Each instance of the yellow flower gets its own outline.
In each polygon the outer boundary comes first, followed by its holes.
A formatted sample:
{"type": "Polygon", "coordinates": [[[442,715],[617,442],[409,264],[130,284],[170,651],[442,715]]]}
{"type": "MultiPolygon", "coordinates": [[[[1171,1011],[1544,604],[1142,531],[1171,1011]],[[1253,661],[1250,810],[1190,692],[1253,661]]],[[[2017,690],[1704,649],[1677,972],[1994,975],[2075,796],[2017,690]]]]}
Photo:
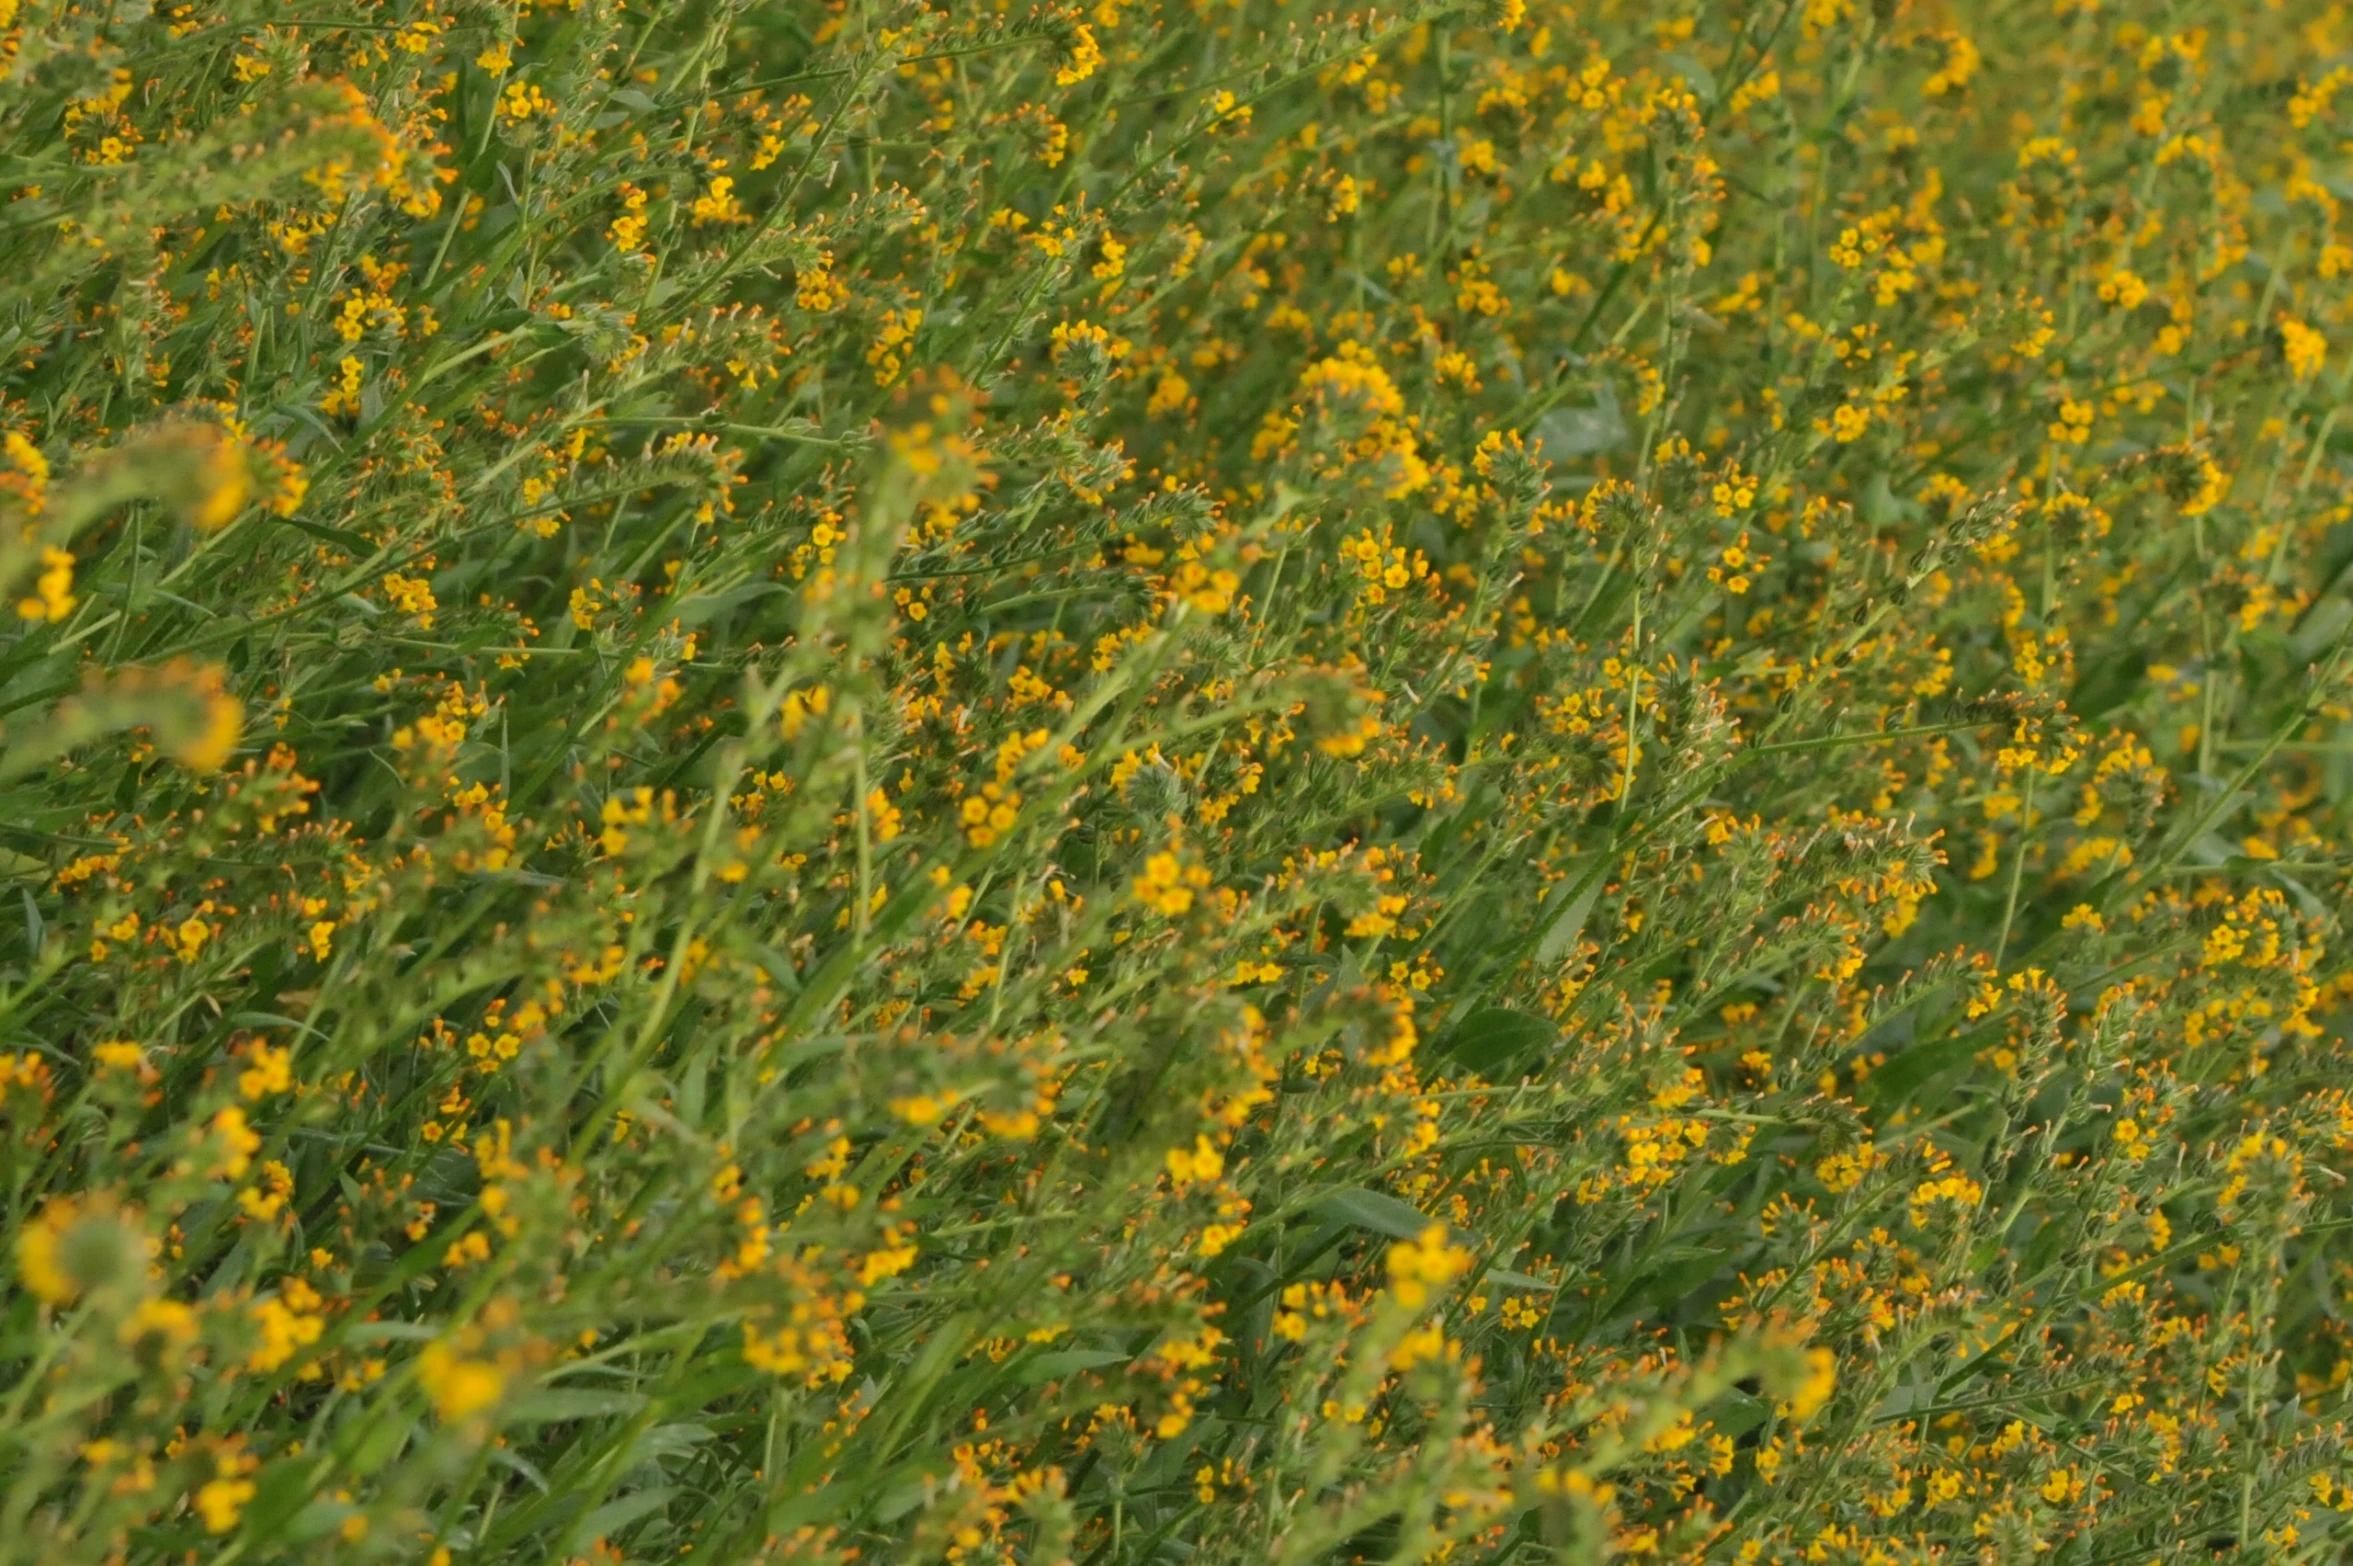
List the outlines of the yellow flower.
{"type": "Polygon", "coordinates": [[[2326,339],[2321,333],[2292,318],[2282,318],[2279,324],[2284,354],[2292,376],[2298,381],[2309,380],[2319,372],[2325,360],[2327,348],[2326,339]]]}
{"type": "Polygon", "coordinates": [[[250,1064],[239,1076],[240,1094],[250,1102],[275,1094],[287,1091],[293,1086],[290,1049],[257,1043],[249,1056],[250,1064]]]}
{"type": "Polygon", "coordinates": [[[39,1215],[20,1232],[17,1245],[19,1278],[31,1293],[48,1305],[69,1304],[81,1291],[79,1283],[65,1270],[60,1257],[62,1237],[79,1215],[79,1206],[69,1197],[52,1198],[39,1215]]]}
{"type": "Polygon", "coordinates": [[[1803,1422],[1824,1407],[1835,1390],[1837,1379],[1836,1358],[1828,1348],[1814,1347],[1805,1351],[1803,1379],[1786,1402],[1790,1418],[1803,1422]]]}
{"type": "Polygon", "coordinates": [[[208,531],[222,527],[235,518],[252,494],[252,477],[244,450],[236,440],[206,425],[195,425],[189,437],[198,449],[192,499],[185,504],[185,514],[195,526],[208,531]]]}
{"type": "Polygon", "coordinates": [[[697,226],[724,223],[741,223],[751,221],[733,193],[734,182],[731,176],[721,174],[712,178],[706,193],[694,199],[690,207],[693,222],[697,226]]]}
{"type": "Polygon", "coordinates": [[[2129,269],[2117,267],[2099,284],[2098,295],[2102,300],[2122,310],[2134,310],[2149,297],[2150,290],[2148,284],[2129,269]]]}
{"type": "Polygon", "coordinates": [[[360,410],[360,390],[364,373],[364,364],[357,356],[346,355],[339,360],[337,379],[321,399],[321,410],[331,416],[356,417],[360,410]]]}
{"type": "Polygon", "coordinates": [[[0,435],[0,457],[6,464],[0,468],[0,496],[12,497],[17,506],[30,515],[37,515],[45,508],[47,486],[51,471],[49,463],[38,447],[14,429],[0,435]]]}
{"type": "Polygon", "coordinates": [[[1225,1168],[1223,1156],[1204,1134],[1197,1134],[1192,1149],[1174,1148],[1167,1153],[1165,1161],[1173,1182],[1180,1190],[1197,1182],[1213,1181],[1221,1177],[1225,1168]]]}
{"type": "Polygon", "coordinates": [[[241,1478],[221,1477],[208,1482],[197,1491],[194,1504],[208,1533],[219,1535],[234,1530],[241,1518],[243,1509],[256,1493],[255,1483],[241,1478]]]}
{"type": "Polygon", "coordinates": [[[608,228],[607,233],[615,247],[626,255],[637,256],[642,254],[649,221],[643,213],[648,197],[646,191],[625,180],[620,188],[624,212],[608,228]]]}
{"type": "Polygon", "coordinates": [[[250,1370],[265,1373],[279,1369],[302,1349],[318,1341],[324,1330],[323,1300],[306,1282],[291,1278],[282,1282],[277,1293],[254,1304],[247,1314],[260,1333],[260,1342],[248,1353],[246,1364],[250,1370]]]}
{"type": "Polygon", "coordinates": [[[28,621],[53,623],[65,619],[78,602],[72,591],[74,559],[70,552],[47,545],[41,552],[42,568],[32,594],[19,601],[18,610],[20,617],[28,621]]]}
{"type": "Polygon", "coordinates": [[[1427,1302],[1431,1287],[1444,1285],[1467,1271],[1475,1260],[1469,1251],[1450,1243],[1445,1224],[1432,1224],[1415,1239],[1390,1245],[1386,1258],[1390,1295],[1405,1307],[1417,1309],[1427,1302]]]}
{"type": "Polygon", "coordinates": [[[1185,866],[1174,852],[1163,851],[1148,857],[1142,874],[1132,880],[1131,891],[1138,902],[1169,917],[1181,916],[1192,908],[1197,892],[1210,884],[1210,873],[1200,865],[1185,866]]]}
{"type": "Polygon", "coordinates": [[[167,1299],[151,1298],[141,1302],[137,1308],[117,1329],[117,1340],[126,1347],[150,1340],[160,1340],[170,1348],[180,1348],[194,1342],[200,1331],[195,1311],[185,1304],[167,1299]]]}
{"type": "Polygon", "coordinates": [[[1872,1143],[1865,1141],[1853,1149],[1833,1154],[1817,1163],[1816,1172],[1823,1185],[1835,1194],[1853,1190],[1880,1158],[1872,1143]]]}
{"type": "Polygon", "coordinates": [[[1055,80],[1058,86],[1071,86],[1088,79],[1104,62],[1104,56],[1090,28],[1082,23],[1074,28],[1068,58],[1056,69],[1055,80]]]}
{"type": "Polygon", "coordinates": [[[535,82],[510,81],[496,102],[496,112],[499,118],[510,126],[521,126],[535,116],[552,116],[557,108],[535,82]]]}
{"type": "Polygon", "coordinates": [[[145,1060],[145,1049],[135,1041],[103,1041],[92,1048],[92,1055],[102,1068],[109,1071],[131,1070],[136,1068],[145,1060]]]}
{"type": "Polygon", "coordinates": [[[68,1305],[91,1292],[141,1285],[146,1275],[148,1247],[136,1227],[111,1195],[53,1196],[19,1232],[16,1247],[19,1279],[34,1297],[51,1306],[68,1305]]]}
{"type": "Polygon", "coordinates": [[[951,1101],[927,1093],[893,1100],[888,1107],[894,1115],[911,1125],[922,1127],[937,1123],[946,1113],[951,1101]]]}
{"type": "Polygon", "coordinates": [[[428,1345],[419,1358],[419,1379],[441,1420],[454,1423],[492,1406],[504,1395],[507,1377],[497,1363],[461,1352],[444,1339],[428,1345]]]}
{"type": "Polygon", "coordinates": [[[241,1109],[232,1105],[217,1112],[211,1123],[211,1139],[218,1143],[219,1151],[209,1173],[233,1179],[241,1177],[250,1165],[252,1155],[261,1147],[261,1138],[251,1130],[241,1109]]]}

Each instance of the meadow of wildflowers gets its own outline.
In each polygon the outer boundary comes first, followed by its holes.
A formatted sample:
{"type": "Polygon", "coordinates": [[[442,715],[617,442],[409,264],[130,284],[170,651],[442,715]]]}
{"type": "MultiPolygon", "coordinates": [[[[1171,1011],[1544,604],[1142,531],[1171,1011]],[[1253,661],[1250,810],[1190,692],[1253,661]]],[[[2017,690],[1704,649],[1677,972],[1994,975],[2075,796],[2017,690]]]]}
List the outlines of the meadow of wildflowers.
{"type": "Polygon", "coordinates": [[[2353,849],[2353,7],[2340,0],[1383,0],[267,0],[0,0],[0,1555],[27,1563],[1069,1563],[2320,1563],[2353,1561],[2353,970],[2341,952],[2353,849]]]}

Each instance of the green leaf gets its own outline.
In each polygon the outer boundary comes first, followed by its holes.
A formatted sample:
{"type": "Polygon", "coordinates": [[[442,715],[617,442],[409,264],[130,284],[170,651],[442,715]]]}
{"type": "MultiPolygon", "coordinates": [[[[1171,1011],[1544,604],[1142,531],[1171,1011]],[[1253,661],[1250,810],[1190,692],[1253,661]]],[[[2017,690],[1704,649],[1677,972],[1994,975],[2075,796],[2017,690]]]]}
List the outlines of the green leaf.
{"type": "Polygon", "coordinates": [[[1558,1037],[1556,1027],[1544,1019],[1503,1006],[1476,1009],[1452,1031],[1443,1053],[1485,1078],[1497,1079],[1502,1068],[1528,1056],[1558,1037]]]}
{"type": "Polygon", "coordinates": [[[667,1457],[683,1456],[712,1439],[715,1433],[705,1425],[688,1422],[675,1422],[654,1427],[641,1433],[632,1444],[627,1455],[627,1462],[632,1465],[667,1457]]]}
{"type": "Polygon", "coordinates": [[[517,1423],[550,1422],[585,1419],[633,1413],[645,1407],[648,1399],[641,1393],[623,1391],[554,1388],[537,1391],[516,1400],[507,1411],[507,1420],[517,1423]]]}
{"type": "Polygon", "coordinates": [[[1602,878],[1599,865],[1587,871],[1582,885],[1575,891],[1538,944],[1534,958],[1539,966],[1551,964],[1563,957],[1577,940],[1599,894],[1602,878]]]}
{"type": "Polygon", "coordinates": [[[1911,1046],[1871,1072],[1863,1089],[1866,1100],[1885,1111],[1899,1106],[1933,1078],[1968,1062],[1978,1048],[1983,1047],[1983,1031],[1972,1030],[1911,1046]]]}
{"type": "Polygon", "coordinates": [[[310,1458],[289,1458],[270,1463],[254,1476],[256,1491],[244,1514],[243,1525],[248,1537],[264,1541],[286,1530],[313,1503],[317,1463],[310,1458]]]}
{"type": "Polygon", "coordinates": [[[409,1445],[417,1430],[416,1422],[387,1415],[373,1419],[364,1425],[355,1439],[338,1440],[338,1447],[349,1454],[342,1459],[342,1467],[353,1475],[364,1477],[373,1474],[398,1457],[409,1445]]]}
{"type": "Polygon", "coordinates": [[[1033,1385],[1089,1370],[1125,1363],[1133,1357],[1117,1351],[1072,1349],[1042,1355],[1022,1363],[1014,1378],[1022,1385],[1033,1385]]]}
{"type": "Polygon", "coordinates": [[[573,1528],[571,1538],[582,1541],[609,1537],[623,1527],[663,1508],[679,1492],[675,1486],[660,1486],[616,1498],[587,1513],[573,1528]]]}
{"type": "MultiPolygon", "coordinates": [[[[1327,1219],[1401,1239],[1416,1239],[1439,1221],[1397,1198],[1369,1188],[1354,1187],[1332,1190],[1315,1199],[1310,1209],[1327,1219]]],[[[1466,1231],[1451,1230],[1458,1239],[1464,1236],[1466,1231]]]]}
{"type": "Polygon", "coordinates": [[[1697,96],[1712,103],[1719,95],[1717,84],[1712,72],[1696,58],[1681,52],[1669,52],[1662,56],[1662,63],[1689,84],[1697,96]]]}
{"type": "Polygon", "coordinates": [[[1556,1291],[1557,1285],[1514,1270],[1497,1268],[1489,1270],[1484,1276],[1486,1283],[1494,1285],[1550,1293],[1556,1291]]]}
{"type": "Polygon", "coordinates": [[[1756,1395],[1735,1388],[1718,1398],[1710,1405],[1709,1418],[1717,1433],[1733,1439],[1764,1424],[1771,1414],[1771,1404],[1756,1395]]]}
{"type": "Polygon", "coordinates": [[[397,1321],[362,1322],[351,1330],[350,1337],[354,1343],[384,1342],[388,1341],[429,1342],[440,1336],[440,1329],[429,1323],[397,1321]]]}

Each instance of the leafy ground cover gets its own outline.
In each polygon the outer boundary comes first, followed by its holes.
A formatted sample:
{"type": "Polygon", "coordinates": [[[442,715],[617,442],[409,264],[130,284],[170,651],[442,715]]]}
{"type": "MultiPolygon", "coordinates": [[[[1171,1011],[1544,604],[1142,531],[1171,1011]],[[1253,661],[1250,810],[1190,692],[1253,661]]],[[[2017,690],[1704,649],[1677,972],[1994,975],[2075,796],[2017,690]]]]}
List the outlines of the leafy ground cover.
{"type": "Polygon", "coordinates": [[[0,1553],[41,1562],[1212,1562],[2314,1562],[2346,1560],[2353,1139],[2341,922],[2353,784],[2353,475],[2347,469],[2353,24],[2343,4],[1877,0],[1419,3],[1346,13],[1283,0],[570,0],[0,0],[0,1189],[11,1245],[0,1325],[0,1553]]]}

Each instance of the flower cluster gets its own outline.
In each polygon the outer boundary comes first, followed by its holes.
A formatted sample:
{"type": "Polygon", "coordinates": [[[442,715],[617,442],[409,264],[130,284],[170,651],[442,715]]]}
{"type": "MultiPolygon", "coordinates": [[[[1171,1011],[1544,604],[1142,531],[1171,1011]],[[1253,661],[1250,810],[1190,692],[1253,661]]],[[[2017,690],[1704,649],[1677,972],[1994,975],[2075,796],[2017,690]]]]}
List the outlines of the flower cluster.
{"type": "Polygon", "coordinates": [[[2353,1547],[2353,1064],[2343,911],[2353,904],[2353,185],[2353,15],[2342,6],[1908,0],[1413,0],[1357,10],[1286,0],[503,0],[490,6],[0,3],[0,595],[0,1160],[11,1205],[0,1296],[6,1551],[58,1565],[720,1562],[1825,1562],[2339,1560],[2353,1547]]]}

